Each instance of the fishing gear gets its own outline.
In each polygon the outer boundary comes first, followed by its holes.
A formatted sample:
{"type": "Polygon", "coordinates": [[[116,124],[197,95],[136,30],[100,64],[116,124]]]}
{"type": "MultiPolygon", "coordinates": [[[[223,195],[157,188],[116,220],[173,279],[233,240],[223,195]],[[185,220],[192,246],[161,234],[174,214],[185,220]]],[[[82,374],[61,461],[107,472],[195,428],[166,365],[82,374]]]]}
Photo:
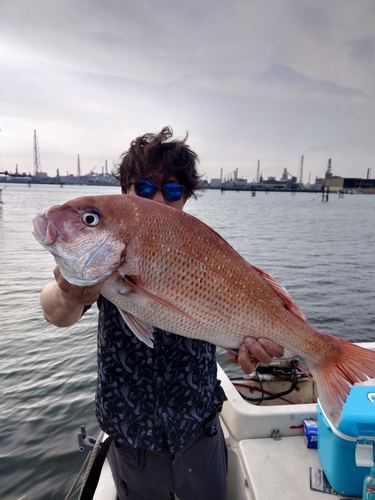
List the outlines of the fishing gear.
{"type": "Polygon", "coordinates": [[[261,391],[261,397],[251,397],[247,396],[238,390],[242,398],[247,401],[254,404],[259,405],[263,402],[272,400],[281,399],[290,404],[294,404],[293,402],[283,397],[294,391],[297,386],[300,379],[305,377],[312,378],[310,372],[305,368],[301,366],[297,360],[291,360],[286,367],[278,366],[270,366],[266,367],[260,366],[251,374],[243,378],[235,377],[230,379],[235,387],[240,387],[249,389],[251,391],[261,391]],[[291,385],[287,390],[275,393],[272,393],[264,389],[263,382],[272,382],[275,381],[290,381],[291,385]],[[253,380],[258,383],[259,387],[253,385],[237,383],[238,380],[242,380],[246,381],[253,380]]]}

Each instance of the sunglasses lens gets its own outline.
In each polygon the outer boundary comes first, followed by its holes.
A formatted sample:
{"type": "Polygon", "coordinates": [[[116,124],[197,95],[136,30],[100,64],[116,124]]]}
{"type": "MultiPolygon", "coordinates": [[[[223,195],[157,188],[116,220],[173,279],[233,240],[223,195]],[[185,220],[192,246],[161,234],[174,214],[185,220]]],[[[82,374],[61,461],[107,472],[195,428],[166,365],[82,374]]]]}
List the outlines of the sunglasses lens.
{"type": "MultiPolygon", "coordinates": [[[[135,192],[139,196],[145,198],[152,198],[158,189],[158,186],[148,179],[144,179],[134,183],[135,192]]],[[[184,190],[184,186],[176,183],[165,183],[162,187],[162,191],[164,198],[170,201],[176,201],[180,200],[183,194],[184,190]]]]}
{"type": "Polygon", "coordinates": [[[152,197],[155,193],[157,191],[157,187],[155,184],[148,180],[141,180],[141,181],[134,183],[135,190],[137,195],[141,197],[148,198],[152,197]]]}
{"type": "Polygon", "coordinates": [[[164,198],[170,201],[176,201],[180,200],[183,194],[184,190],[184,186],[174,183],[166,183],[165,185],[164,183],[162,190],[164,198]]]}

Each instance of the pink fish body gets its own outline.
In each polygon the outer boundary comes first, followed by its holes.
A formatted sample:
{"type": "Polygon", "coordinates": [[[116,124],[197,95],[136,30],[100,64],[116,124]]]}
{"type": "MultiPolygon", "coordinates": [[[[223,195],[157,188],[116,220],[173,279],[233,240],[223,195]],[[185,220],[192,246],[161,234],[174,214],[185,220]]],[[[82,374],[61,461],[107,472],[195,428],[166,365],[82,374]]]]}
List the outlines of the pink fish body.
{"type": "Polygon", "coordinates": [[[135,335],[152,347],[153,325],[183,336],[204,340],[225,348],[237,349],[246,337],[267,337],[305,359],[317,384],[321,402],[332,422],[337,424],[351,384],[375,377],[375,353],[338,338],[316,331],[307,323],[303,311],[296,305],[283,287],[267,273],[249,264],[218,234],[201,221],[186,213],[168,206],[134,196],[119,195],[77,198],[61,206],[53,207],[34,219],[34,235],[43,246],[53,254],[64,278],[77,286],[85,286],[103,281],[101,294],[116,305],[135,335]]]}

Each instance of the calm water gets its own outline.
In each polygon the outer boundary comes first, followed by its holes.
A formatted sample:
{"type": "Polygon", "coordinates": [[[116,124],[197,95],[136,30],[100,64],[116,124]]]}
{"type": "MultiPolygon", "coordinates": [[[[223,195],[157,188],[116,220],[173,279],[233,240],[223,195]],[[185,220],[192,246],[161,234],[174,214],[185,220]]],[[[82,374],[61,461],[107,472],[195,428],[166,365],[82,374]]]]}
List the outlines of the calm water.
{"type": "MultiPolygon", "coordinates": [[[[4,205],[0,205],[0,250],[1,262],[0,285],[0,496],[1,500],[30,499],[35,500],[64,499],[85,457],[77,451],[77,435],[81,424],[85,424],[89,433],[96,436],[98,432],[94,411],[94,397],[96,377],[96,311],[93,307],[78,324],[66,329],[55,328],[44,321],[39,304],[39,293],[43,285],[53,279],[53,258],[33,239],[31,220],[36,213],[80,195],[118,193],[118,188],[39,186],[8,185],[3,192],[4,205]]],[[[354,341],[375,340],[375,196],[347,195],[342,199],[332,194],[328,203],[322,203],[320,194],[258,193],[254,198],[247,193],[208,191],[196,201],[188,201],[187,210],[205,221],[223,235],[247,260],[269,272],[283,284],[306,313],[310,323],[322,331],[354,341]]],[[[225,367],[231,375],[235,366],[226,361],[225,367]]],[[[219,354],[220,360],[225,360],[225,354],[219,354]]]]}

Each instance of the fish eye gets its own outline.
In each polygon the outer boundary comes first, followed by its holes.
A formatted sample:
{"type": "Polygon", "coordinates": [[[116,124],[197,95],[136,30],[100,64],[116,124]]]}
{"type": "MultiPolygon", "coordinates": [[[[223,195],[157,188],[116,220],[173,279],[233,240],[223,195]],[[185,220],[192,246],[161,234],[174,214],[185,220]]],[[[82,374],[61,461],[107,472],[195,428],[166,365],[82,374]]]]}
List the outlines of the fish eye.
{"type": "Polygon", "coordinates": [[[92,227],[98,225],[99,221],[99,216],[96,214],[91,212],[87,212],[87,213],[82,214],[81,218],[83,223],[88,226],[92,227]]]}

